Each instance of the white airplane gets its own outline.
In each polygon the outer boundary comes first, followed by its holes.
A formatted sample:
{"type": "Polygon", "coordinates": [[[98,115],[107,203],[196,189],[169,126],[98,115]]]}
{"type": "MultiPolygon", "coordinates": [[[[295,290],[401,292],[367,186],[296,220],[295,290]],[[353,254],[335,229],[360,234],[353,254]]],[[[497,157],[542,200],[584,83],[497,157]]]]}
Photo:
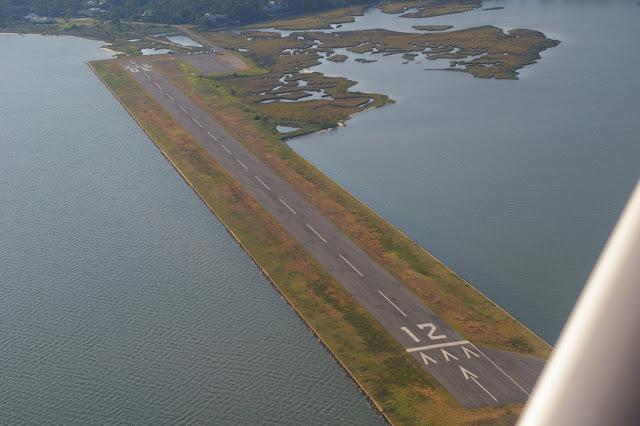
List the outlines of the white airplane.
{"type": "Polygon", "coordinates": [[[574,309],[519,421],[519,426],[604,426],[640,426],[640,182],[636,188],[595,267],[574,309]]]}

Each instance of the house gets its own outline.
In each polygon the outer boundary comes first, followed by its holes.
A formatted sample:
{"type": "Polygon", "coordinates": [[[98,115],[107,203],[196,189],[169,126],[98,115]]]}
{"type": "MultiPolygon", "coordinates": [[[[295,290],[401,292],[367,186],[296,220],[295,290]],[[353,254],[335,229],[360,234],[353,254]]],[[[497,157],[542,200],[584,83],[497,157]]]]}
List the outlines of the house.
{"type": "Polygon", "coordinates": [[[212,26],[221,26],[228,25],[232,22],[228,15],[209,13],[204,13],[202,20],[205,25],[212,26]]]}
{"type": "Polygon", "coordinates": [[[48,24],[55,23],[55,21],[52,17],[41,16],[34,13],[29,13],[23,18],[26,22],[34,24],[48,24]]]}
{"type": "Polygon", "coordinates": [[[96,7],[92,7],[87,10],[87,14],[90,16],[98,16],[103,15],[107,13],[107,10],[96,7]]]}

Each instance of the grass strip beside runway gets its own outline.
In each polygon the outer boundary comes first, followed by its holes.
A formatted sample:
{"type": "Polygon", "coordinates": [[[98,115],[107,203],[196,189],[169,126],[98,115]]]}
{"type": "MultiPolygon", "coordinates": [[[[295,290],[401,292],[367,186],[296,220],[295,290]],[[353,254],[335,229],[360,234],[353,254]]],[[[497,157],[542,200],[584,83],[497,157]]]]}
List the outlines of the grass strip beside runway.
{"type": "Polygon", "coordinates": [[[550,346],[503,310],[432,255],[323,173],[280,140],[280,135],[272,131],[270,123],[256,119],[257,110],[220,81],[200,77],[185,66],[183,76],[174,78],[174,83],[221,124],[236,140],[240,141],[262,161],[312,203],[339,228],[374,259],[410,288],[427,307],[468,339],[481,346],[527,354],[547,359],[551,350],[550,346]]]}
{"type": "Polygon", "coordinates": [[[225,225],[293,307],[376,404],[394,424],[512,424],[520,411],[521,404],[506,407],[469,410],[462,408],[447,391],[422,369],[402,348],[311,256],[234,180],[222,169],[216,161],[147,94],[117,62],[92,62],[94,71],[142,127],[166,157],[207,205],[225,225]]]}

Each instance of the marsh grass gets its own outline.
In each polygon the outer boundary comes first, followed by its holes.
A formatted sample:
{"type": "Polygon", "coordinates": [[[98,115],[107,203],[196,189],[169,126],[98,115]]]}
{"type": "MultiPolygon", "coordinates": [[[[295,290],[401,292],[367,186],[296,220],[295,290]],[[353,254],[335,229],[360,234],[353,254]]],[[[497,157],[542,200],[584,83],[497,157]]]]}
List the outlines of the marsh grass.
{"type": "MultiPolygon", "coordinates": [[[[486,424],[499,425],[513,424],[522,408],[521,404],[469,410],[463,408],[403,350],[397,342],[336,282],[323,269],[240,185],[227,174],[209,154],[124,71],[118,62],[102,61],[91,64],[95,71],[207,205],[228,228],[291,304],[317,334],[345,368],[376,402],[390,421],[397,424],[470,425],[486,424]]],[[[316,179],[323,180],[289,151],[270,146],[271,154],[282,159],[288,158],[316,179]],[[277,155],[279,151],[290,155],[277,155]]],[[[218,98],[220,103],[237,106],[237,100],[221,93],[218,98]]]]}

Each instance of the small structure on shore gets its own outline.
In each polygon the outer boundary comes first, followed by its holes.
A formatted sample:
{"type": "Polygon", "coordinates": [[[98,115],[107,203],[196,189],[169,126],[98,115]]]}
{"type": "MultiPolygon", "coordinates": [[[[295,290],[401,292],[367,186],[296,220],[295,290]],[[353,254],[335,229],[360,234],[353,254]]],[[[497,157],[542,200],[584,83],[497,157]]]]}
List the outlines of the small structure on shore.
{"type": "Polygon", "coordinates": [[[50,24],[56,22],[53,18],[45,16],[41,16],[37,14],[33,13],[29,13],[22,19],[26,22],[34,24],[50,24]]]}

